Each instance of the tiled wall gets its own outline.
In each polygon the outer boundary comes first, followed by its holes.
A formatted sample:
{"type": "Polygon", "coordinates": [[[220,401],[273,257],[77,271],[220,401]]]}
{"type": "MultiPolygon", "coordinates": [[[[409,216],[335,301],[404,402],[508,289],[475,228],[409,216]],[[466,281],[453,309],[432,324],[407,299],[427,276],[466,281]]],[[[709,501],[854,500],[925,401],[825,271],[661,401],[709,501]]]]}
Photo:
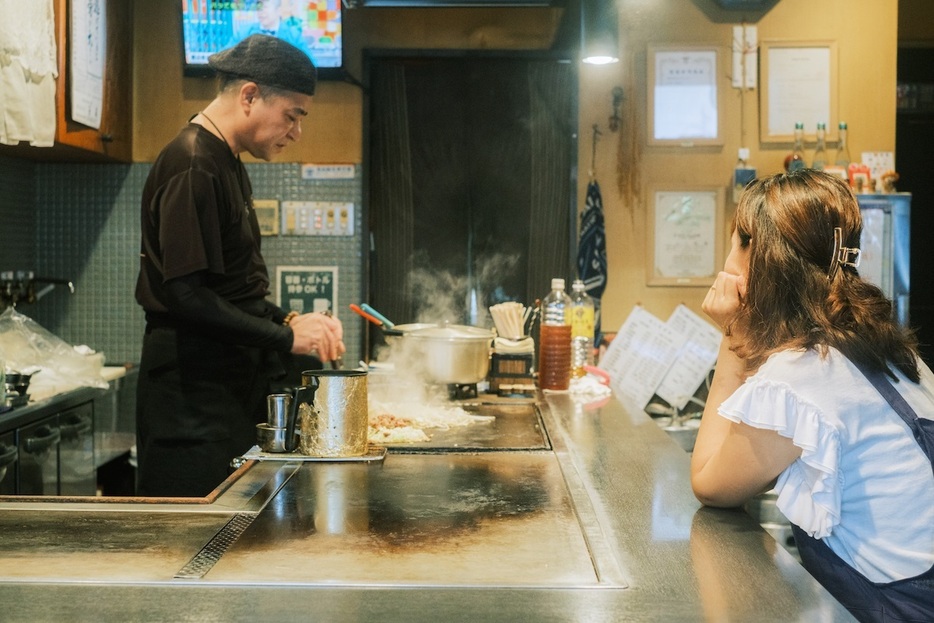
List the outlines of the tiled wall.
{"type": "Polygon", "coordinates": [[[109,363],[138,362],[144,316],[133,299],[139,243],[139,194],[148,166],[120,165],[40,164],[37,170],[36,200],[37,204],[37,274],[72,281],[75,287],[74,295],[60,285],[34,305],[20,309],[53,333],[71,344],[83,344],[103,353],[109,363]]]}
{"type": "MultiPolygon", "coordinates": [[[[35,304],[18,308],[70,344],[84,344],[104,353],[109,363],[138,362],[144,323],[143,314],[133,296],[138,268],[139,232],[139,199],[150,165],[33,164],[12,160],[0,160],[0,256],[0,271],[11,267],[35,270],[40,275],[71,280],[77,289],[72,296],[64,286],[58,286],[35,304]],[[7,197],[7,186],[20,188],[21,200],[7,197]],[[18,203],[25,202],[31,207],[25,219],[18,203]]],[[[354,202],[355,210],[354,237],[302,237],[280,236],[263,238],[263,252],[274,280],[276,265],[337,265],[339,281],[337,313],[344,323],[349,362],[361,359],[363,334],[360,320],[347,309],[348,303],[359,302],[362,292],[361,179],[358,168],[355,180],[302,181],[299,164],[249,164],[248,168],[256,199],[354,202]]]]}
{"type": "Polygon", "coordinates": [[[29,270],[35,265],[36,253],[34,241],[35,237],[35,217],[34,178],[35,166],[32,162],[0,156],[0,272],[11,270],[29,270]]]}

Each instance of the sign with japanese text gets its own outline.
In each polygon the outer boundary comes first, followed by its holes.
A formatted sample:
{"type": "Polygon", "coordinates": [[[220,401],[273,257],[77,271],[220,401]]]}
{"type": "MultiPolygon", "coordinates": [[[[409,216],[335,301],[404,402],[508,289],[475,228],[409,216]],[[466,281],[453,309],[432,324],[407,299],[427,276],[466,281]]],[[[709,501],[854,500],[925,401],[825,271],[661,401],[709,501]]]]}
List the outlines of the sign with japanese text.
{"type": "Polygon", "coordinates": [[[277,299],[278,305],[287,311],[295,311],[301,314],[305,313],[333,311],[336,309],[338,292],[338,266],[281,266],[276,268],[277,299]]]}

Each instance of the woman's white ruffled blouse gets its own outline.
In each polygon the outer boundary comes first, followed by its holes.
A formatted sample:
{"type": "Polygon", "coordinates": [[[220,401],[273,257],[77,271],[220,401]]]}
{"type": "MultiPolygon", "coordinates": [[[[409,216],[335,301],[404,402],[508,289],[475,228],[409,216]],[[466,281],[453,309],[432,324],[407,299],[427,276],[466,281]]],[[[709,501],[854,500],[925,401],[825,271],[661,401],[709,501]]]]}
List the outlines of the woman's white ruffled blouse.
{"type": "MultiPolygon", "coordinates": [[[[921,574],[934,565],[934,470],[904,423],[859,371],[839,352],[831,349],[823,359],[817,352],[786,351],[773,355],[753,376],[720,406],[719,413],[729,420],[779,432],[802,450],[801,456],[781,474],[775,487],[778,509],[792,522],[814,537],[821,538],[845,561],[875,582],[886,582],[921,574]]],[[[922,364],[922,381],[919,385],[902,378],[895,386],[921,417],[934,416],[934,375],[922,364]]]]}

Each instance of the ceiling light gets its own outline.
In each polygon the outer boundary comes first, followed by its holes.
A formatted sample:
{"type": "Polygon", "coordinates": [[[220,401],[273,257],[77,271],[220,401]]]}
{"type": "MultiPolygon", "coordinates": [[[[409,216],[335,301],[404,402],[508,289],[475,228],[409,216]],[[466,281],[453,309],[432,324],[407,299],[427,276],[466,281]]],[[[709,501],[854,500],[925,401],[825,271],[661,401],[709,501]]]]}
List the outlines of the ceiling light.
{"type": "Polygon", "coordinates": [[[589,64],[600,65],[619,62],[618,15],[616,8],[616,0],[581,0],[580,4],[581,16],[581,46],[582,62],[589,64]]]}

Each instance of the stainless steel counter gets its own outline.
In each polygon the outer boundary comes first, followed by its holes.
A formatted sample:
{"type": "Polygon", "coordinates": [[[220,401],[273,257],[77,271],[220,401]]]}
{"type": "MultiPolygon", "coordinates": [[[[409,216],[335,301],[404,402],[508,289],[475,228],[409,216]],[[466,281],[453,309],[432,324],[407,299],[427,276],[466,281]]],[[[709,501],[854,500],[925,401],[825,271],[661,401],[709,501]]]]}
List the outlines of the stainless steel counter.
{"type": "Polygon", "coordinates": [[[687,455],[639,409],[628,409],[614,399],[601,406],[577,404],[570,396],[555,394],[540,409],[546,443],[505,449],[413,449],[390,452],[382,462],[330,463],[286,461],[249,462],[211,498],[183,503],[152,500],[37,500],[0,503],[0,600],[16,605],[3,620],[180,620],[463,621],[850,621],[849,615],[746,513],[700,508],[689,488],[687,455]]]}

